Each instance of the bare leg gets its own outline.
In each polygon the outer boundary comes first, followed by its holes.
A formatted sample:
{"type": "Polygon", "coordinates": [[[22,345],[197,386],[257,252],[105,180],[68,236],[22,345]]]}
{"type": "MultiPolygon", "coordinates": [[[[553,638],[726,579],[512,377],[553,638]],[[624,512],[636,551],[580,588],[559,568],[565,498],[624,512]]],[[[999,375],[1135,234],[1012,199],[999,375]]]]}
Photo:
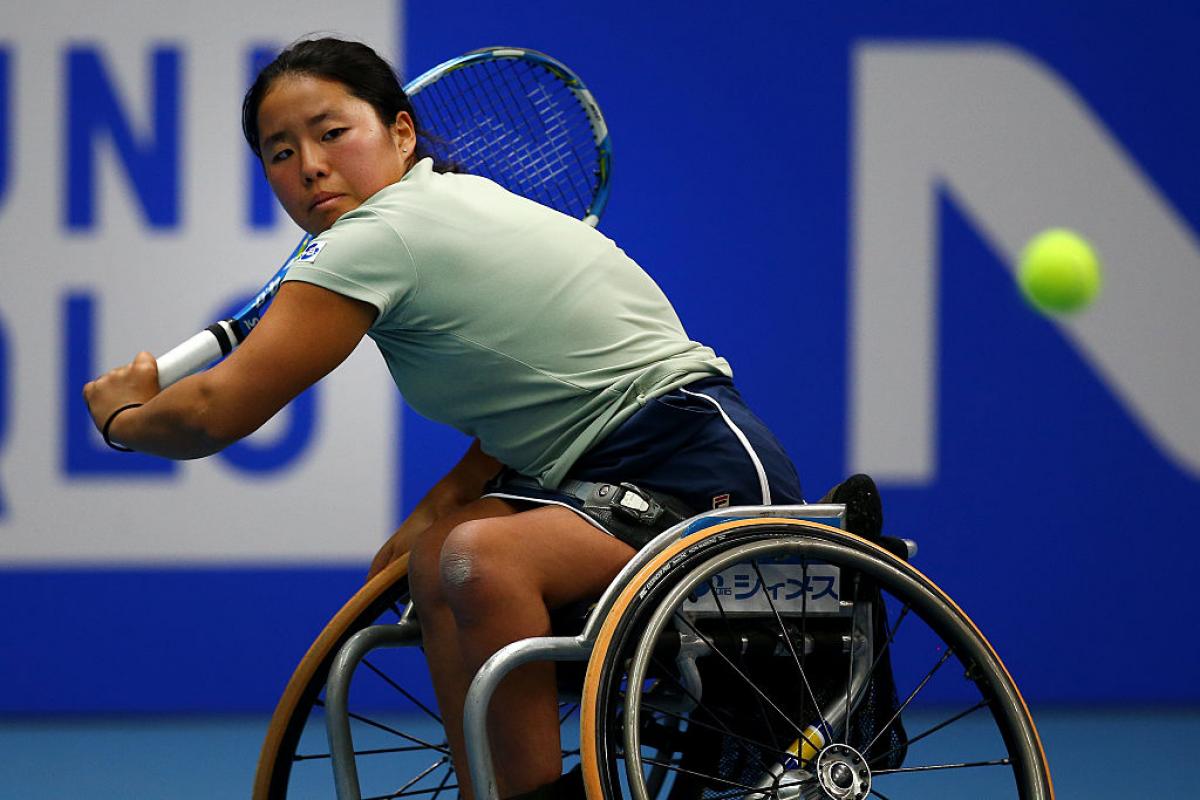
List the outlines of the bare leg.
{"type": "MultiPolygon", "coordinates": [[[[549,609],[600,594],[635,551],[564,508],[545,507],[508,516],[474,520],[457,525],[446,538],[441,553],[441,587],[454,620],[460,671],[446,677],[446,701],[455,704],[452,715],[461,724],[462,704],[470,679],[490,656],[510,642],[550,633],[549,609]]],[[[499,687],[490,706],[489,729],[501,797],[507,797],[549,783],[561,773],[557,693],[552,664],[532,664],[512,672],[499,687]]]]}
{"type": "Polygon", "coordinates": [[[456,526],[473,519],[511,515],[517,510],[505,501],[493,498],[484,498],[469,504],[453,515],[438,520],[419,535],[411,545],[409,567],[410,587],[421,625],[423,644],[446,734],[456,768],[460,794],[464,799],[472,796],[463,740],[462,715],[463,702],[474,671],[466,669],[459,647],[456,622],[442,590],[440,570],[441,551],[445,539],[456,526]]]}

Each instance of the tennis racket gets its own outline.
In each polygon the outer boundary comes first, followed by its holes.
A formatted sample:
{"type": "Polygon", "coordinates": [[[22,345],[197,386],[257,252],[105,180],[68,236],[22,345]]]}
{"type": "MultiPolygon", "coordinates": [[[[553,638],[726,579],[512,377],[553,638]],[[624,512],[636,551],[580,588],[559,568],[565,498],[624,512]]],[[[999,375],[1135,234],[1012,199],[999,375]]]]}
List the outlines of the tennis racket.
{"type": "MultiPolygon", "coordinates": [[[[459,170],[491,179],[511,191],[597,226],[607,202],[612,148],[601,111],[582,81],[562,63],[538,51],[506,47],[475,50],[434,67],[405,86],[420,125],[418,156],[430,156],[459,170]]],[[[248,304],[231,318],[216,322],[157,359],[160,389],[207,367],[231,352],[251,333],[281,285],[288,268],[312,246],[312,235],[306,235],[273,277],[248,304]]]]}

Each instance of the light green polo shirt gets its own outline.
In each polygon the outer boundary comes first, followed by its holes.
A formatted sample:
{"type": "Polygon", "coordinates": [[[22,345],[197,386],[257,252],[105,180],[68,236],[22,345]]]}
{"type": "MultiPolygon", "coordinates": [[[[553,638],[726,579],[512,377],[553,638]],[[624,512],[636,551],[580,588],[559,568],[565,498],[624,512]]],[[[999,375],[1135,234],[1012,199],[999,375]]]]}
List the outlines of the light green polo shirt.
{"type": "Polygon", "coordinates": [[[707,347],[689,339],[667,298],[651,278],[607,237],[579,221],[508,192],[491,181],[476,176],[436,173],[429,159],[417,163],[402,180],[380,191],[316,238],[320,250],[292,264],[285,279],[311,283],[373,305],[379,313],[368,335],[376,342],[405,401],[418,413],[480,439],[484,452],[553,489],[575,461],[649,399],[701,377],[732,374],[728,363],[707,347]]]}

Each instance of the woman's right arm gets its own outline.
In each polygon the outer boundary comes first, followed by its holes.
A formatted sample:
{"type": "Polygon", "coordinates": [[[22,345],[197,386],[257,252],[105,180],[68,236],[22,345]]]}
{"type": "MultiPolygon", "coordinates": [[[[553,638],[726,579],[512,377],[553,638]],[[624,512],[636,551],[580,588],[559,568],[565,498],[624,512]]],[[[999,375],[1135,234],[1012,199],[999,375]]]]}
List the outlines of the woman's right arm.
{"type": "Polygon", "coordinates": [[[84,386],[84,395],[98,429],[103,430],[108,420],[110,438],[136,450],[178,460],[205,457],[254,432],[303,390],[314,384],[348,357],[372,325],[378,311],[371,305],[311,284],[295,281],[284,283],[267,313],[242,345],[216,366],[159,391],[156,361],[149,353],[140,353],[131,364],[114,369],[84,386]],[[114,418],[114,411],[129,407],[114,418]]]}
{"type": "Polygon", "coordinates": [[[480,497],[487,481],[496,475],[502,466],[500,462],[483,452],[479,442],[475,440],[460,461],[442,478],[434,485],[374,557],[367,576],[368,580],[397,558],[409,551],[414,540],[438,520],[452,514],[480,497]]]}

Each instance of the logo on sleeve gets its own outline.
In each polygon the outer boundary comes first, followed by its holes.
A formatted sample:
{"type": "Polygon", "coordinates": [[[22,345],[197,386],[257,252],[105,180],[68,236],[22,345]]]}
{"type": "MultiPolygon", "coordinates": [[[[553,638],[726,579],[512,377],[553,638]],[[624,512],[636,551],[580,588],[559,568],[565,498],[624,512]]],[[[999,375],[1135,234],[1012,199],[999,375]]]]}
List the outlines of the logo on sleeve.
{"type": "Polygon", "coordinates": [[[328,242],[325,241],[312,241],[296,259],[296,263],[313,263],[318,255],[328,242]]]}

